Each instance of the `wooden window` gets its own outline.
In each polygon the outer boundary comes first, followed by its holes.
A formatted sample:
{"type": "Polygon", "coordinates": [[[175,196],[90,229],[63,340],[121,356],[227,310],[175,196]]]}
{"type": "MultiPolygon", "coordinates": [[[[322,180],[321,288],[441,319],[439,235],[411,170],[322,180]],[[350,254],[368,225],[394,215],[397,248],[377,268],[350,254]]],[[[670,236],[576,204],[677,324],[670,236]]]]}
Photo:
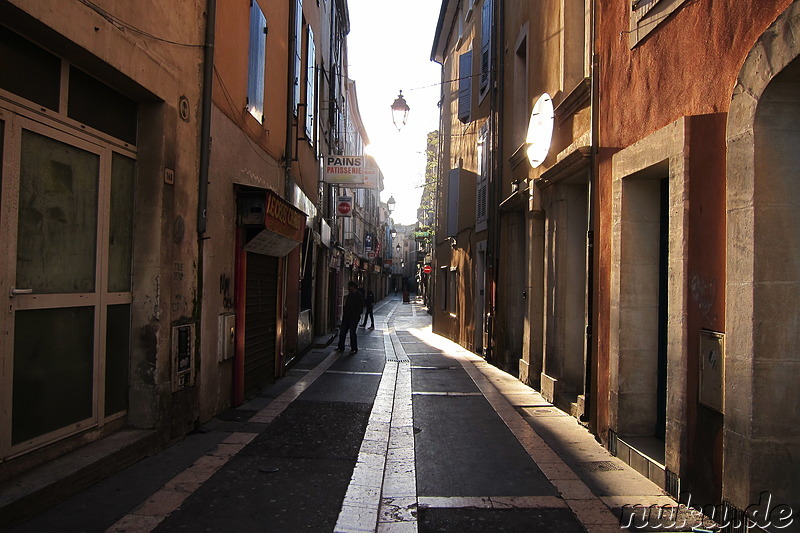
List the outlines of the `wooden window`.
{"type": "Polygon", "coordinates": [[[481,60],[480,89],[479,94],[481,98],[487,93],[490,85],[491,57],[492,23],[493,0],[485,0],[482,9],[481,38],[481,60]]]}
{"type": "Polygon", "coordinates": [[[458,118],[462,123],[469,123],[471,115],[472,85],[472,51],[460,55],[459,60],[459,85],[458,108],[458,118]]]}
{"type": "Polygon", "coordinates": [[[459,193],[460,170],[459,168],[449,170],[447,197],[448,199],[447,216],[447,236],[452,237],[456,237],[458,233],[458,223],[459,193]]]}
{"type": "Polygon", "coordinates": [[[262,124],[264,119],[264,90],[266,47],[266,38],[267,30],[266,19],[257,2],[252,0],[250,12],[250,34],[248,56],[247,111],[262,124]]]}
{"type": "Polygon", "coordinates": [[[489,158],[488,142],[488,120],[479,131],[477,146],[478,168],[478,174],[476,182],[476,226],[475,231],[478,232],[487,229],[488,223],[488,208],[487,210],[488,192],[489,158]]]}
{"type": "Polygon", "coordinates": [[[295,16],[294,39],[294,75],[292,101],[293,114],[298,117],[298,107],[300,102],[301,88],[301,78],[302,60],[301,56],[302,52],[302,20],[303,22],[302,0],[295,0],[295,16]]]}
{"type": "Polygon", "coordinates": [[[306,113],[305,126],[306,138],[310,143],[314,143],[314,125],[315,107],[316,99],[315,94],[316,52],[312,27],[308,26],[307,59],[306,88],[306,113]]]}

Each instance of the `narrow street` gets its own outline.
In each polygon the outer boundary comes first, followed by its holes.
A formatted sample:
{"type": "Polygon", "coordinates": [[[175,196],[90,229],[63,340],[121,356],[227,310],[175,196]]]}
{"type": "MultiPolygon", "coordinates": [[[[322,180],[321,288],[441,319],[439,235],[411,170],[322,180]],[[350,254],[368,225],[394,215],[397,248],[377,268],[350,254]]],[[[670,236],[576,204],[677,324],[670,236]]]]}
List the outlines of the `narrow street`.
{"type": "Polygon", "coordinates": [[[404,304],[396,296],[377,303],[375,329],[359,328],[359,353],[335,352],[335,342],[307,354],[281,379],[240,408],[228,410],[180,442],[116,474],[9,531],[17,533],[51,531],[68,532],[223,531],[227,532],[290,531],[463,531],[620,532],[620,518],[611,511],[627,505],[671,504],[661,490],[602,448],[574,418],[556,409],[536,392],[457,345],[430,332],[430,316],[418,301],[404,304]]]}

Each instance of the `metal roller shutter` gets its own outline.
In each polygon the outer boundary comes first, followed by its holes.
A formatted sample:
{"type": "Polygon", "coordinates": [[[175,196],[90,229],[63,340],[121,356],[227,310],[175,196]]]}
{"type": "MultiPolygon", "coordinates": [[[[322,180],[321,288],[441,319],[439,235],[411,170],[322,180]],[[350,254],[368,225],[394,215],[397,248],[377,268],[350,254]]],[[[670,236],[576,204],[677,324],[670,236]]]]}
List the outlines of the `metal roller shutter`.
{"type": "Polygon", "coordinates": [[[245,310],[244,388],[245,396],[249,398],[257,394],[260,388],[274,381],[275,374],[277,310],[278,306],[277,298],[278,294],[277,287],[278,258],[254,253],[247,253],[246,295],[245,310]]]}

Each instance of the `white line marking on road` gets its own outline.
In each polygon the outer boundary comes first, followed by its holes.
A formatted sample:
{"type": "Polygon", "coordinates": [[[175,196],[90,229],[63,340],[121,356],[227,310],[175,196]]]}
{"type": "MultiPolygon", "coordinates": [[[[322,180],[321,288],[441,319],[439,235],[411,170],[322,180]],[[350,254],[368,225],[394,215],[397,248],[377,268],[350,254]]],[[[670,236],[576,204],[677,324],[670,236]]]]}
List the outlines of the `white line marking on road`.
{"type": "Polygon", "coordinates": [[[398,307],[399,301],[382,321],[386,362],[373,407],[359,454],[334,531],[341,533],[390,530],[417,531],[416,512],[416,485],[410,365],[390,322],[395,311],[398,307]]]}

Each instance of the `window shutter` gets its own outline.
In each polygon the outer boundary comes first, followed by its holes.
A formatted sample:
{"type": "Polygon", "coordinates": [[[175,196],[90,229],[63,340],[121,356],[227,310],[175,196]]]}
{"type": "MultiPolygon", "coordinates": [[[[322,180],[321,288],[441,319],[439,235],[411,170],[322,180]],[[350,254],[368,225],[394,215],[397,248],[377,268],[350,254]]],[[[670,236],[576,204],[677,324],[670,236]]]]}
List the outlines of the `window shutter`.
{"type": "Polygon", "coordinates": [[[488,226],[488,212],[487,208],[488,196],[489,152],[487,143],[488,135],[488,121],[481,129],[478,136],[477,150],[478,166],[478,174],[476,182],[476,232],[485,230],[488,226]]]}
{"type": "Polygon", "coordinates": [[[471,89],[472,61],[472,51],[460,55],[459,61],[459,83],[458,118],[461,122],[465,123],[469,122],[471,114],[471,107],[472,93],[471,89]]]}
{"type": "Polygon", "coordinates": [[[294,80],[292,100],[293,113],[297,116],[300,99],[301,70],[302,66],[301,54],[302,46],[302,22],[303,18],[302,11],[302,0],[295,0],[295,31],[294,35],[295,39],[294,46],[294,80]]]}
{"type": "Polygon", "coordinates": [[[448,197],[447,220],[447,236],[452,237],[456,237],[458,233],[458,221],[460,169],[451,169],[448,178],[448,197]]]}
{"type": "Polygon", "coordinates": [[[306,136],[309,142],[313,142],[315,101],[316,103],[315,92],[315,65],[316,57],[313,30],[309,25],[308,30],[307,57],[306,90],[306,115],[305,128],[306,136]]]}
{"type": "Polygon", "coordinates": [[[253,1],[251,5],[250,16],[250,27],[248,57],[247,109],[259,122],[263,122],[264,104],[265,54],[266,44],[266,20],[257,2],[253,1]]]}
{"type": "Polygon", "coordinates": [[[485,0],[482,9],[481,44],[481,66],[480,87],[481,93],[488,89],[489,79],[489,75],[491,68],[491,52],[492,20],[492,0],[485,0]]]}
{"type": "Polygon", "coordinates": [[[632,4],[632,8],[634,12],[634,19],[638,21],[645,17],[653,8],[661,0],[637,0],[632,4]]]}

